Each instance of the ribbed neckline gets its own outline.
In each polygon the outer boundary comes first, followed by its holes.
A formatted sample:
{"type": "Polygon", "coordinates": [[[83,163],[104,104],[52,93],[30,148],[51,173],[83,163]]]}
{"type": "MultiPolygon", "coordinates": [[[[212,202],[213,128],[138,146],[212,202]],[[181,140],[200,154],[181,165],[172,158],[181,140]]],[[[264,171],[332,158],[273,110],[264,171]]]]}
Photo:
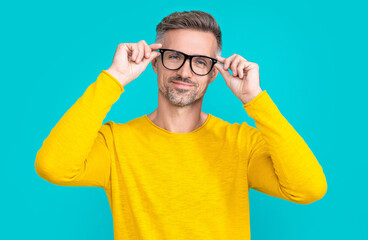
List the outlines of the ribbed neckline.
{"type": "Polygon", "coordinates": [[[167,135],[174,136],[188,136],[199,133],[203,129],[206,127],[211,120],[212,119],[212,115],[209,113],[208,112],[208,116],[205,122],[198,128],[188,133],[179,133],[171,132],[158,126],[150,120],[148,116],[146,115],[143,116],[144,119],[157,130],[162,133],[167,135]]]}

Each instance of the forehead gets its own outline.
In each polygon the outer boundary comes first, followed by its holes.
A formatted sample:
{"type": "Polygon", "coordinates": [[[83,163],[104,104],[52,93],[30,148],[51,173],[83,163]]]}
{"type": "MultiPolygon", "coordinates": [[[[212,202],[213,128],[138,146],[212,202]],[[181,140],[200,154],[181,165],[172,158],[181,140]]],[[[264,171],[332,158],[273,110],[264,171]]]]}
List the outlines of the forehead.
{"type": "Polygon", "coordinates": [[[195,30],[187,29],[176,29],[174,30],[170,30],[165,33],[163,37],[163,48],[167,48],[177,50],[185,53],[191,55],[195,55],[195,54],[208,56],[215,57],[216,52],[217,48],[217,44],[216,39],[213,33],[209,32],[204,32],[195,30]]]}

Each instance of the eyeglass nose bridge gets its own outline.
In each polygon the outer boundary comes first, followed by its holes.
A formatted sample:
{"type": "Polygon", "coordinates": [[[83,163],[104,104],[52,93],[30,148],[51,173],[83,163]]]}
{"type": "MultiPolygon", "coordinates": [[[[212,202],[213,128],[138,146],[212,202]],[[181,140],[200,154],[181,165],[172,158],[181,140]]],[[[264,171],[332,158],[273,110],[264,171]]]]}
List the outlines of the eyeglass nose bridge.
{"type": "Polygon", "coordinates": [[[184,53],[180,53],[184,55],[184,59],[183,63],[175,70],[178,70],[182,68],[184,66],[187,59],[189,60],[190,69],[193,73],[197,74],[193,71],[192,62],[192,58],[196,56],[191,56],[184,53]]]}

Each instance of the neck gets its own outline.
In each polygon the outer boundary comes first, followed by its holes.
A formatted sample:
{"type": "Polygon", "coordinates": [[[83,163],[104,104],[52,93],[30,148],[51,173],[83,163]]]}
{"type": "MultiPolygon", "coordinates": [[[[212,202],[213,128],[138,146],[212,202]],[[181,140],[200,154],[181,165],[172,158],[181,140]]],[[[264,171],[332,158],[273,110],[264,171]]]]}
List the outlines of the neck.
{"type": "Polygon", "coordinates": [[[153,112],[146,116],[155,124],[160,127],[168,131],[176,133],[188,133],[193,131],[202,126],[207,119],[208,114],[201,111],[201,109],[203,98],[202,98],[190,105],[182,107],[176,106],[171,103],[163,96],[159,94],[158,108],[153,112]]]}

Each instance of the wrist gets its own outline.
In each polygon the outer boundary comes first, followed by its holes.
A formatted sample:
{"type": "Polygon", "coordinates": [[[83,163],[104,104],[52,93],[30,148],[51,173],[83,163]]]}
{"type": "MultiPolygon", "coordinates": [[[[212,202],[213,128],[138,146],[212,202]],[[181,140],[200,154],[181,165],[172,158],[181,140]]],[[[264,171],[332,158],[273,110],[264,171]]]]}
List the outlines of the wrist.
{"type": "Polygon", "coordinates": [[[120,73],[113,69],[110,69],[110,68],[104,71],[108,72],[111,76],[112,75],[124,88],[125,86],[128,82],[127,78],[120,73]]]}
{"type": "Polygon", "coordinates": [[[258,89],[258,90],[253,92],[250,94],[245,95],[241,97],[240,98],[240,99],[243,104],[247,104],[248,103],[261,93],[264,91],[262,89],[258,89]]]}

